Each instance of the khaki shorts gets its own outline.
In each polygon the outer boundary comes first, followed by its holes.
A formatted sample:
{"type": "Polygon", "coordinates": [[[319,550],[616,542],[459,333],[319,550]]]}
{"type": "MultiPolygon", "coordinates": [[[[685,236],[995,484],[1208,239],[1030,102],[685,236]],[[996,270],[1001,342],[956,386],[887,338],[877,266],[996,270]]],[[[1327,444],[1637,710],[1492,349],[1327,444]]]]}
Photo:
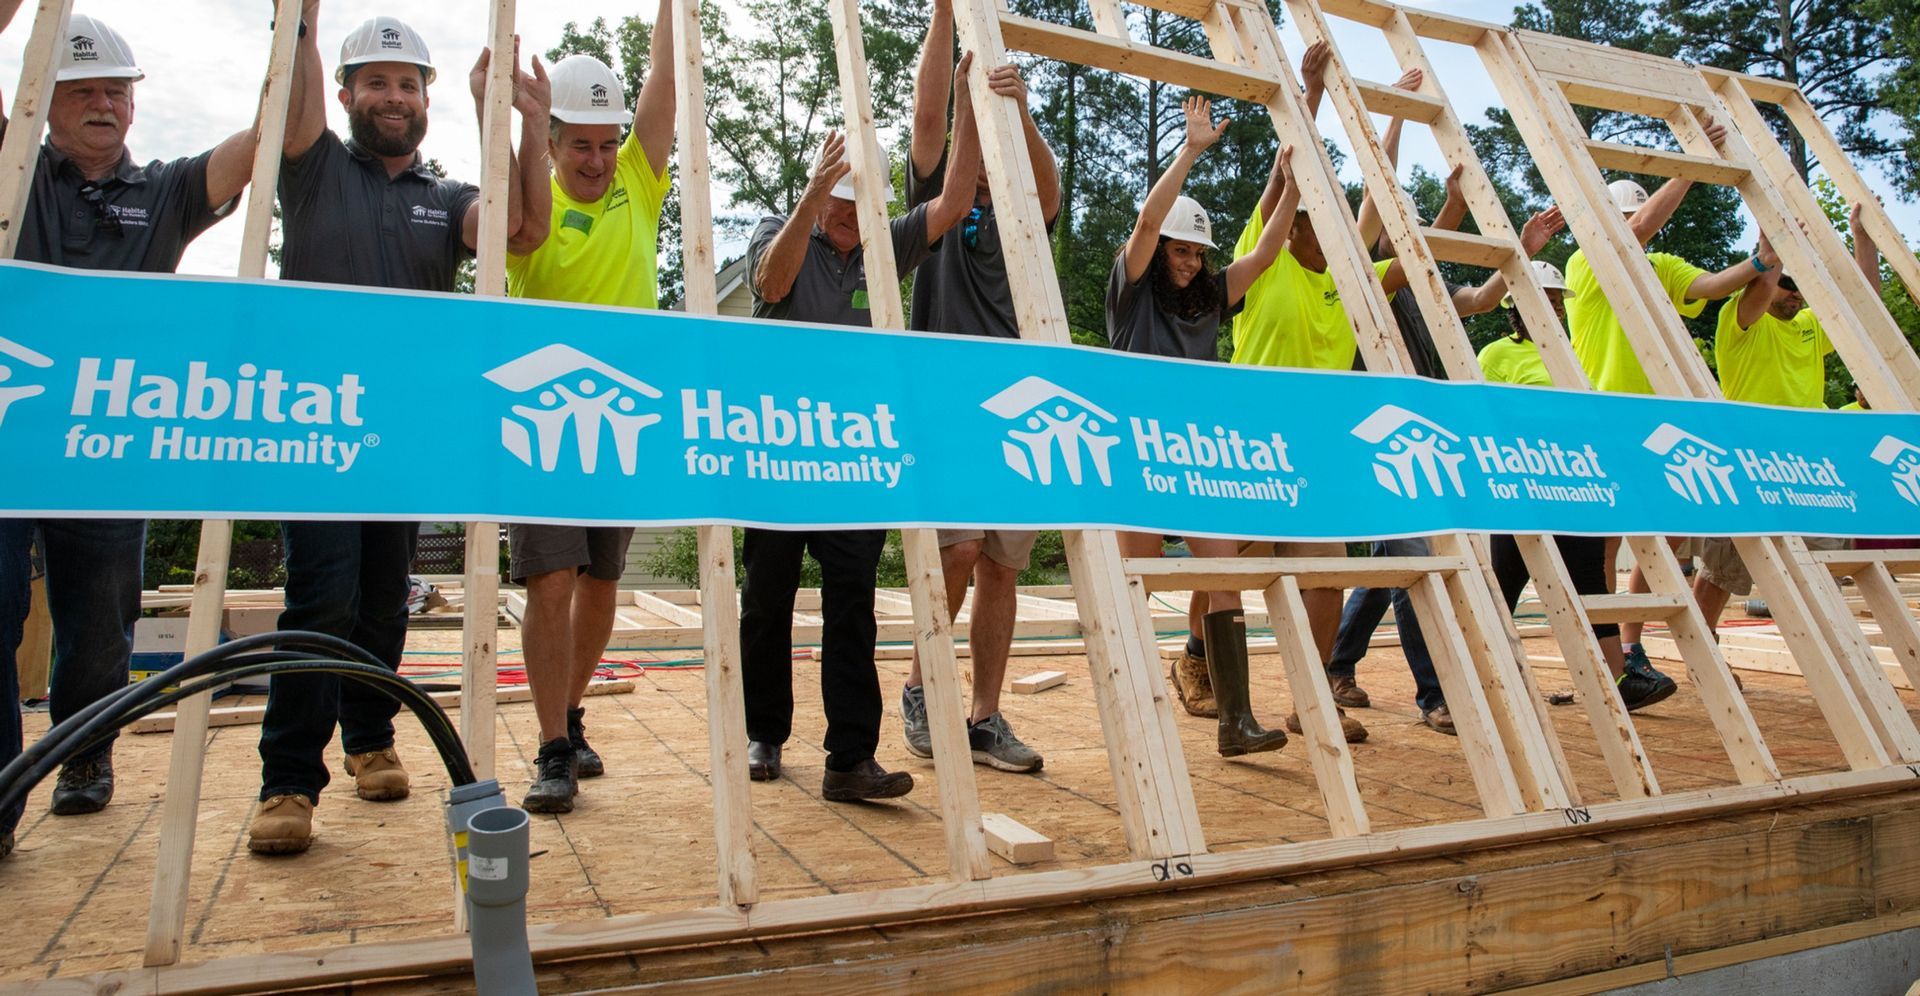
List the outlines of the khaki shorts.
{"type": "Polygon", "coordinates": [[[1037,538],[1037,531],[991,530],[943,530],[937,530],[937,544],[942,549],[965,542],[982,541],[982,554],[999,564],[1013,571],[1024,571],[1030,564],[1031,553],[1037,538]]]}
{"type": "MultiPolygon", "coordinates": [[[[1753,590],[1753,580],[1732,539],[1724,537],[1703,538],[1702,565],[1699,576],[1730,595],[1745,597],[1753,590]]],[[[1827,551],[1851,549],[1852,541],[1844,538],[1820,537],[1805,537],[1804,541],[1810,550],[1827,551]]]]}

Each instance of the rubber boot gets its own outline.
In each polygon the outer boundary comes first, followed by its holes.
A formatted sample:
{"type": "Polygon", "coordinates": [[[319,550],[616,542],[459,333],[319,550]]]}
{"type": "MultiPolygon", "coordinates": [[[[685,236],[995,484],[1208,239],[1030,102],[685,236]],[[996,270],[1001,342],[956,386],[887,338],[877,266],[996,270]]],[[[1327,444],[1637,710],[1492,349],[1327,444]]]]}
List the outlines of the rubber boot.
{"type": "Polygon", "coordinates": [[[1247,645],[1243,609],[1208,613],[1204,618],[1205,639],[1208,649],[1208,664],[1218,715],[1218,751],[1223,758],[1280,749],[1288,741],[1285,731],[1262,729],[1251,712],[1247,645]]]}

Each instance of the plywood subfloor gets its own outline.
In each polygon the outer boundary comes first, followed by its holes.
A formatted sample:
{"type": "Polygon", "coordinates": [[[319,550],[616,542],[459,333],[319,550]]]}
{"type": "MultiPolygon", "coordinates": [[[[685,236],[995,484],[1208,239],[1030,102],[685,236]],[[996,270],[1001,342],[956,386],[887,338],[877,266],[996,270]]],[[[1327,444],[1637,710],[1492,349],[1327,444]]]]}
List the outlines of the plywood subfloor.
{"type": "MultiPolygon", "coordinates": [[[[397,803],[364,803],[338,773],[317,810],[319,837],[310,853],[290,858],[257,857],[245,850],[244,831],[258,788],[257,727],[218,727],[207,738],[207,780],[196,849],[186,960],[441,934],[450,923],[451,887],[439,799],[449,783],[418,727],[402,715],[398,745],[415,778],[414,797],[397,803]]],[[[589,700],[588,734],[606,759],[609,775],[584,783],[579,807],[565,818],[535,817],[531,918],[547,922],[708,905],[714,896],[704,688],[698,669],[661,669],[640,676],[637,693],[589,700]]],[[[46,814],[48,784],[31,799],[15,856],[0,865],[10,927],[0,939],[0,981],[132,967],[140,961],[169,736],[123,736],[116,750],[118,793],[109,809],[93,816],[57,819],[46,814]]],[[[875,889],[939,879],[947,869],[931,763],[912,758],[902,747],[896,705],[907,661],[880,662],[887,712],[878,759],[919,778],[915,793],[895,803],[848,806],[821,801],[822,733],[816,663],[796,663],[796,718],[782,780],[753,787],[761,892],[766,898],[875,889]]],[[[1047,757],[1044,773],[1029,777],[977,769],[982,809],[1009,814],[1056,841],[1056,859],[1029,869],[1072,867],[1121,860],[1125,850],[1084,656],[1015,658],[1011,677],[1044,670],[1067,671],[1069,683],[1037,695],[1005,695],[1002,706],[1019,734],[1047,757]]],[[[1475,795],[1456,742],[1419,726],[1410,679],[1397,648],[1376,648],[1360,669],[1375,706],[1355,711],[1373,735],[1354,752],[1363,796],[1378,830],[1474,817],[1475,795]]],[[[1278,753],[1226,762],[1214,755],[1212,722],[1181,716],[1181,731],[1209,844],[1216,850],[1327,836],[1324,809],[1297,741],[1278,753]]],[[[1733,773],[1680,667],[1680,693],[1638,717],[1639,729],[1668,792],[1733,783],[1733,773]]],[[[1799,677],[1744,674],[1753,711],[1785,775],[1839,770],[1843,763],[1799,677]]],[[[500,710],[498,771],[515,800],[530,779],[537,735],[530,704],[500,710]]],[[[1552,709],[1587,802],[1614,797],[1581,707],[1552,709]]],[[[1256,708],[1268,725],[1280,725],[1290,708],[1276,656],[1255,657],[1256,708]]],[[[446,651],[458,645],[458,633],[422,632],[410,637],[411,651],[446,651]]],[[[1572,687],[1563,667],[1543,658],[1535,664],[1543,690],[1572,687]]],[[[1530,654],[1558,657],[1551,640],[1528,640],[1530,654]]],[[[43,713],[28,716],[29,738],[47,728],[43,713]]],[[[500,645],[517,648],[519,633],[507,631],[500,645]]],[[[1018,873],[996,859],[996,874],[1018,873]]]]}

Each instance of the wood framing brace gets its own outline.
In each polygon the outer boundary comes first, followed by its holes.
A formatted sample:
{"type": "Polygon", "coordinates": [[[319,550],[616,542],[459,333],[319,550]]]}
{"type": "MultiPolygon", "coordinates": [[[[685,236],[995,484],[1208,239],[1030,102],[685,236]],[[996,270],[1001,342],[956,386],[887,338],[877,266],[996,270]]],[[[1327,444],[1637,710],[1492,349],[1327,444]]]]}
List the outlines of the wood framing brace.
{"type": "MultiPolygon", "coordinates": [[[[1129,861],[1037,873],[994,864],[994,852],[1019,865],[1052,845],[1014,821],[980,811],[954,640],[971,620],[949,602],[934,533],[905,531],[907,589],[879,592],[880,640],[913,645],[925,682],[946,865],[944,881],[861,893],[763,899],[752,843],[739,627],[730,527],[699,527],[699,591],[628,593],[617,635],[703,652],[716,848],[713,900],[694,909],[532,926],[533,951],[540,962],[1122,897],[1139,898],[1285,875],[1914,789],[1920,785],[1920,736],[1889,675],[1920,687],[1920,628],[1896,573],[1920,567],[1920,552],[1816,554],[1795,536],[1736,541],[1777,619],[1768,643],[1711,631],[1664,536],[1625,537],[1651,593],[1581,595],[1550,537],[1516,538],[1582,706],[1609,784],[1579,786],[1492,572],[1487,536],[1435,535],[1426,556],[1123,559],[1113,531],[1070,530],[1064,538],[1073,587],[1018,593],[1020,635],[1081,641],[1129,861]],[[1162,667],[1155,629],[1185,630],[1188,605],[1160,592],[1253,591],[1249,619],[1273,628],[1329,838],[1210,853],[1162,667]],[[1363,797],[1307,609],[1310,596],[1358,585],[1406,589],[1421,617],[1482,816],[1454,822],[1379,831],[1363,797]],[[1663,624],[1739,784],[1664,793],[1593,625],[1648,621],[1663,624]],[[1804,675],[1848,770],[1784,779],[1726,659],[1759,653],[1804,675]],[[1851,602],[1835,578],[1855,580],[1851,602]]],[[[1602,168],[1733,185],[1779,251],[1876,410],[1920,409],[1920,364],[1775,142],[1756,103],[1778,104],[1827,167],[1918,302],[1920,266],[1798,89],[1784,84],[1368,0],[1286,0],[1306,40],[1334,42],[1329,15],[1379,30],[1399,67],[1423,71],[1417,90],[1360,80],[1333,45],[1325,91],[1450,380],[1479,380],[1481,371],[1437,263],[1450,260],[1498,270],[1557,387],[1591,388],[1460,117],[1423,49],[1423,38],[1472,46],[1481,57],[1557,202],[1607,205],[1602,168]],[[1375,128],[1376,113],[1426,123],[1460,183],[1479,234],[1436,229],[1418,217],[1375,128]],[[1671,127],[1678,152],[1594,140],[1571,109],[1574,103],[1656,116],[1671,127]],[[1730,130],[1718,147],[1706,138],[1708,114],[1730,130]]],[[[1211,58],[1159,49],[1130,37],[1119,0],[1090,0],[1094,32],[1011,14],[993,0],[952,0],[960,47],[975,53],[969,87],[1021,337],[1037,342],[1070,342],[1020,108],[984,83],[1012,48],[1259,102],[1294,155],[1295,178],[1369,370],[1410,372],[1409,354],[1271,16],[1253,0],[1144,0],[1147,6],[1201,22],[1211,58]]],[[[28,991],[225,992],[272,990],[461,972],[470,955],[463,935],[179,965],[210,706],[204,696],[176,710],[143,970],[29,984],[28,991]]],[[[1574,210],[1566,217],[1657,393],[1680,398],[1718,398],[1718,388],[1618,212],[1574,210]]],[[[876,129],[858,0],[828,0],[874,326],[905,327],[883,187],[892,175],[876,129]]],[[[677,0],[672,11],[687,310],[717,314],[702,48],[697,0],[677,0]]],[[[477,771],[487,778],[494,754],[499,528],[468,525],[460,730],[477,771]]],[[[39,0],[0,170],[0,253],[15,247],[69,0],[39,0]]],[[[279,0],[239,275],[262,276],[299,18],[297,0],[279,0]]],[[[503,294],[512,59],[495,57],[486,85],[478,291],[503,294]]],[[[189,620],[188,654],[214,646],[224,605],[231,524],[204,523],[189,620]]],[[[515,0],[487,0],[494,53],[513,51],[515,0]]],[[[802,599],[796,640],[818,632],[802,599]]]]}

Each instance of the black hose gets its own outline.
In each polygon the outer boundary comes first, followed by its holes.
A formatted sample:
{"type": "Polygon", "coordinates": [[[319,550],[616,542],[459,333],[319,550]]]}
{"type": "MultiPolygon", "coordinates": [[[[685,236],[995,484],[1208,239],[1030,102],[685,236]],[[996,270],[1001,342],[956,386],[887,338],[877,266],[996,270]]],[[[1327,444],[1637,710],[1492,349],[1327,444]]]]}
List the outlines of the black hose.
{"type": "Polygon", "coordinates": [[[298,672],[328,672],[368,683],[412,710],[431,739],[455,785],[470,784],[477,779],[457,732],[447,714],[429,695],[378,662],[371,654],[346,641],[316,633],[280,631],[233,641],[100,699],[58,725],[0,771],[0,812],[21,803],[38,783],[69,760],[97,748],[116,729],[177,702],[246,678],[298,672]],[[321,648],[354,659],[342,660],[322,658],[272,646],[321,648]]]}

